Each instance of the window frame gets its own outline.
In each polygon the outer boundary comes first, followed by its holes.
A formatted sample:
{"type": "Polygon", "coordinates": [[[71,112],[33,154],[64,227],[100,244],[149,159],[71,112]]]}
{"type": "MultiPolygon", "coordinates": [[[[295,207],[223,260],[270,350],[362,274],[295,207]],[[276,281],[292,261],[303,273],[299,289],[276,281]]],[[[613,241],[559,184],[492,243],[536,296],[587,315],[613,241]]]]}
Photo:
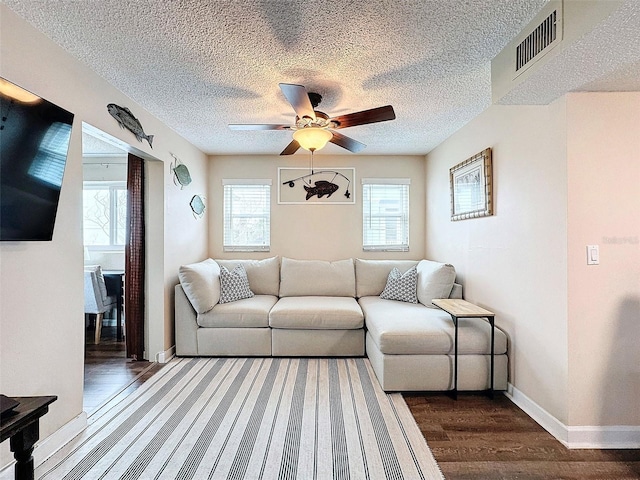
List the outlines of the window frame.
{"type": "MultiPolygon", "coordinates": [[[[84,244],[84,247],[91,251],[99,252],[120,251],[125,251],[126,241],[122,244],[115,243],[114,240],[117,240],[117,224],[110,220],[118,216],[113,214],[117,212],[117,191],[127,191],[127,186],[126,181],[100,181],[92,180],[83,182],[83,192],[86,190],[108,190],[109,194],[109,245],[90,245],[84,244]]],[[[84,238],[84,211],[83,213],[83,240],[84,238]]]]}
{"type": "Polygon", "coordinates": [[[409,243],[410,237],[410,224],[409,220],[410,204],[410,178],[361,178],[362,190],[362,247],[363,251],[372,252],[408,252],[410,249],[409,243]],[[371,187],[385,187],[391,187],[395,186],[401,189],[400,193],[402,202],[400,214],[389,215],[377,214],[372,214],[371,193],[371,187]],[[400,226],[403,231],[401,235],[403,238],[401,243],[388,244],[372,243],[368,234],[370,230],[371,220],[374,218],[382,219],[386,218],[395,219],[400,218],[400,226]]]}
{"type": "Polygon", "coordinates": [[[223,236],[222,243],[224,252],[270,252],[271,228],[272,179],[222,179],[223,191],[223,200],[222,205],[223,213],[223,236]],[[251,187],[261,187],[267,191],[264,198],[262,199],[266,201],[266,210],[256,214],[250,213],[240,213],[234,214],[228,210],[228,205],[229,199],[234,189],[240,187],[240,188],[251,187]],[[233,220],[237,218],[242,218],[247,219],[256,218],[267,224],[263,226],[263,244],[252,244],[244,245],[227,243],[232,233],[231,232],[233,220]]]}

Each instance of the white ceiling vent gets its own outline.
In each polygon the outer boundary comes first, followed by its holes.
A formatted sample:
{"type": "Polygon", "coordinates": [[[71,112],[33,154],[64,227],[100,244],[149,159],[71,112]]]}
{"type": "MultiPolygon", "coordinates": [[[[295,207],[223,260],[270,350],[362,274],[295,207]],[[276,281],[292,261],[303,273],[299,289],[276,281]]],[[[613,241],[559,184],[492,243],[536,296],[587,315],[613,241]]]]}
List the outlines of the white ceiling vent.
{"type": "Polygon", "coordinates": [[[563,52],[568,51],[582,38],[591,32],[621,6],[622,0],[593,1],[579,0],[550,0],[530,23],[491,61],[492,102],[503,104],[527,104],[532,98],[528,93],[540,88],[541,75],[563,52]]]}
{"type": "Polygon", "coordinates": [[[515,77],[521,74],[535,62],[562,41],[563,26],[562,19],[562,8],[554,8],[552,12],[540,23],[515,47],[514,66],[515,77]]]}

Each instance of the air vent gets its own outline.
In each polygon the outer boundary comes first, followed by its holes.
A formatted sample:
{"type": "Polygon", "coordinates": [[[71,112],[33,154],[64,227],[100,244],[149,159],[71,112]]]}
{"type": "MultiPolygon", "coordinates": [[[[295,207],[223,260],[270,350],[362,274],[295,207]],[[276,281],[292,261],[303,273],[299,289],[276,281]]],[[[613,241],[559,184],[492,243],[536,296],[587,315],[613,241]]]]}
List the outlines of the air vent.
{"type": "Polygon", "coordinates": [[[527,36],[515,47],[515,73],[514,78],[520,74],[557,44],[562,38],[561,10],[555,9],[527,36]]]}
{"type": "MultiPolygon", "coordinates": [[[[557,90],[548,85],[551,68],[555,72],[562,71],[564,65],[558,65],[555,61],[561,54],[576,46],[587,35],[600,25],[616,11],[630,2],[615,1],[559,0],[547,0],[539,13],[522,29],[521,33],[511,40],[491,62],[491,78],[492,100],[495,104],[534,104],[547,103],[558,96],[551,94],[557,90]]],[[[564,59],[578,69],[581,56],[575,55],[564,59]]],[[[558,77],[558,82],[564,81],[567,85],[572,80],[567,77],[563,80],[558,77]]]]}

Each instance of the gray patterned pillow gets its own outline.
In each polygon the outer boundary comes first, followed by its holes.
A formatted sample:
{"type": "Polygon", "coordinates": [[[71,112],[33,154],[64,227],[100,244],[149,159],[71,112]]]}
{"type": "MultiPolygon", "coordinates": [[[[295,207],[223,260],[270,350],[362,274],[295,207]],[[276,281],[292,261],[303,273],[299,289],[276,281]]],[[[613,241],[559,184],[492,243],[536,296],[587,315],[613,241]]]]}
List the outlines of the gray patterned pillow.
{"type": "Polygon", "coordinates": [[[417,294],[417,283],[418,275],[416,265],[408,270],[403,274],[395,267],[390,271],[385,288],[379,296],[383,299],[394,300],[411,303],[418,303],[417,294]]]}
{"type": "Polygon", "coordinates": [[[224,266],[220,266],[220,298],[219,303],[227,303],[239,300],[253,297],[254,295],[250,288],[245,268],[242,264],[238,264],[231,272],[224,266]]]}

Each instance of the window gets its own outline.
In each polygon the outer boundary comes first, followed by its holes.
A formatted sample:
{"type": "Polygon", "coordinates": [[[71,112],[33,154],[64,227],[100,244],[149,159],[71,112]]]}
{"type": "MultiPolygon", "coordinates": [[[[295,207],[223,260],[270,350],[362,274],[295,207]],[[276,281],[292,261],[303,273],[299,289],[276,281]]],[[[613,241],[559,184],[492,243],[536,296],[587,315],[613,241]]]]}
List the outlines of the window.
{"type": "Polygon", "coordinates": [[[227,251],[270,251],[270,212],[271,196],[270,192],[271,180],[261,180],[257,179],[247,180],[225,180],[223,181],[224,191],[224,214],[223,249],[227,251]]]}
{"type": "Polygon", "coordinates": [[[409,189],[410,179],[371,179],[363,178],[362,182],[363,186],[363,251],[409,251],[409,189]]]}
{"type": "Polygon", "coordinates": [[[123,249],[126,241],[127,191],[125,182],[84,182],[83,195],[83,225],[84,245],[94,250],[123,249]]]}

